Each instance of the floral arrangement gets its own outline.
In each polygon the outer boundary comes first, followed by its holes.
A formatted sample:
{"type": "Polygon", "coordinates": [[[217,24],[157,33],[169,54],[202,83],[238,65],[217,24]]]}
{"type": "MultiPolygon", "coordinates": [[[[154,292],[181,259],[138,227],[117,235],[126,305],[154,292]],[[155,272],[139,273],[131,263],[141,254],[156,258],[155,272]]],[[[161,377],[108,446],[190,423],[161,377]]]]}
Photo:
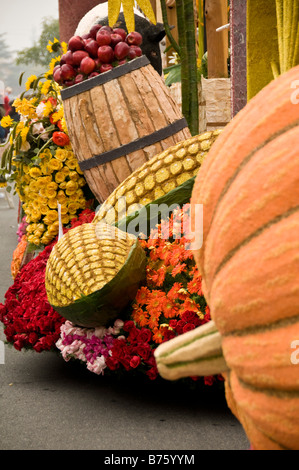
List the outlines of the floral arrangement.
{"type": "MultiPolygon", "coordinates": [[[[192,253],[187,247],[188,239],[182,235],[182,217],[189,217],[189,205],[175,211],[168,221],[162,221],[148,240],[140,239],[148,258],[146,283],[138,290],[135,300],[121,316],[108,327],[88,328],[79,327],[64,319],[50,306],[47,299],[44,281],[47,261],[57,238],[38,255],[20,270],[5,296],[6,300],[5,305],[0,304],[0,319],[4,324],[7,341],[18,350],[32,348],[36,351],[53,350],[60,351],[62,357],[66,362],[71,359],[80,361],[94,374],[112,374],[141,373],[153,381],[159,376],[154,356],[154,352],[157,345],[194,328],[210,320],[210,312],[201,291],[201,278],[197,270],[192,253]],[[170,228],[170,238],[165,238],[168,228],[170,228]]],[[[95,213],[91,210],[86,209],[76,218],[72,219],[71,228],[84,223],[92,222],[95,213]]],[[[211,385],[221,380],[221,377],[205,377],[202,382],[206,385],[211,385]]],[[[65,233],[70,228],[64,228],[65,233]]]]}
{"type": "MultiPolygon", "coordinates": [[[[57,236],[56,239],[35,257],[19,270],[12,285],[5,294],[5,304],[0,304],[0,320],[4,325],[4,331],[8,343],[12,344],[17,350],[26,349],[33,349],[38,352],[45,350],[56,350],[55,344],[58,340],[60,336],[60,327],[65,321],[50,305],[48,301],[45,286],[45,273],[46,265],[52,249],[57,240],[57,236]]],[[[79,218],[72,219],[72,224],[91,222],[94,216],[94,212],[86,208],[80,215],[79,218]]],[[[64,228],[65,233],[70,228],[64,228]]]]}
{"type": "MultiPolygon", "coordinates": [[[[13,183],[22,203],[22,209],[26,216],[28,242],[36,246],[46,246],[57,236],[59,227],[58,214],[58,202],[61,206],[61,223],[66,226],[78,213],[86,208],[86,197],[84,193],[86,182],[73,151],[69,140],[60,93],[60,88],[53,79],[53,72],[55,65],[61,60],[59,56],[52,60],[48,72],[38,77],[33,75],[26,81],[26,91],[18,98],[13,103],[20,117],[19,121],[13,121],[10,116],[3,117],[1,121],[2,126],[9,129],[9,144],[3,153],[0,172],[7,175],[9,183],[13,183]]],[[[67,49],[66,43],[62,43],[63,52],[67,49]]],[[[55,41],[56,50],[61,45],[55,41]]]]}
{"type": "MultiPolygon", "coordinates": [[[[210,312],[201,290],[201,278],[197,269],[192,252],[187,248],[189,244],[188,235],[183,236],[182,227],[188,226],[189,210],[189,204],[182,209],[177,209],[171,216],[169,220],[162,221],[148,240],[140,240],[148,256],[146,285],[141,286],[132,305],[122,319],[118,319],[111,328],[78,328],[67,321],[61,328],[61,336],[56,345],[60,351],[64,360],[77,359],[84,363],[89,370],[97,374],[118,371],[118,373],[133,372],[142,372],[152,381],[159,377],[154,356],[155,348],[161,343],[210,321],[210,312]],[[169,231],[170,238],[165,238],[169,231]]],[[[211,385],[216,382],[223,381],[222,377],[209,377],[203,379],[204,385],[211,385]]]]}

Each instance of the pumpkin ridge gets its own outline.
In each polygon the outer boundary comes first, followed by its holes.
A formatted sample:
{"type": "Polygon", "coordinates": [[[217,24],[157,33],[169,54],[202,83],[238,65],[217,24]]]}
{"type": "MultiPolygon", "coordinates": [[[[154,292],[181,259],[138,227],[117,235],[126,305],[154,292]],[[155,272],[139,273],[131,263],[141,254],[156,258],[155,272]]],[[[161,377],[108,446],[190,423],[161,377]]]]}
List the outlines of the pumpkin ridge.
{"type": "Polygon", "coordinates": [[[293,317],[290,317],[278,320],[274,322],[269,325],[254,325],[241,330],[237,330],[231,331],[228,333],[222,333],[222,337],[238,336],[239,337],[246,336],[250,334],[258,333],[262,333],[268,331],[269,331],[280,328],[286,326],[294,324],[299,321],[299,315],[297,315],[293,317]]]}
{"type": "Polygon", "coordinates": [[[266,230],[270,227],[278,223],[282,220],[287,218],[295,213],[299,210],[299,205],[298,205],[281,214],[280,214],[273,219],[267,222],[267,223],[260,227],[229,252],[220,263],[215,271],[214,278],[215,279],[217,275],[225,265],[235,254],[241,248],[245,246],[252,240],[260,235],[266,230]]]}
{"type": "MultiPolygon", "coordinates": [[[[208,229],[206,235],[208,237],[213,221],[219,205],[223,198],[238,175],[244,168],[255,154],[281,135],[298,126],[299,124],[299,120],[298,120],[281,129],[273,134],[261,144],[255,148],[245,157],[237,168],[234,173],[227,181],[217,201],[213,211],[208,229]]],[[[204,265],[204,259],[203,262],[203,273],[205,272],[204,265]]]]}
{"type": "Polygon", "coordinates": [[[298,398],[299,396],[299,390],[282,390],[266,388],[261,387],[257,387],[245,381],[242,378],[238,377],[238,380],[241,386],[253,392],[260,393],[273,397],[276,397],[280,399],[287,399],[298,398]]]}

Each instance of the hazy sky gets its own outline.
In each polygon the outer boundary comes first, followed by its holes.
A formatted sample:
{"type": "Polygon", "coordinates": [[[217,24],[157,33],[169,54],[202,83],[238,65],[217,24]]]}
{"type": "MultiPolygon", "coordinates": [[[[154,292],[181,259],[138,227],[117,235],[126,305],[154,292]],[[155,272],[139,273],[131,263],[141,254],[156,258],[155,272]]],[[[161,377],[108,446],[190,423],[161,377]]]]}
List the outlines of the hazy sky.
{"type": "Polygon", "coordinates": [[[5,36],[6,42],[12,51],[19,50],[32,46],[33,42],[39,38],[41,31],[41,23],[44,17],[49,17],[58,18],[58,0],[0,0],[0,33],[6,33],[5,36]]]}

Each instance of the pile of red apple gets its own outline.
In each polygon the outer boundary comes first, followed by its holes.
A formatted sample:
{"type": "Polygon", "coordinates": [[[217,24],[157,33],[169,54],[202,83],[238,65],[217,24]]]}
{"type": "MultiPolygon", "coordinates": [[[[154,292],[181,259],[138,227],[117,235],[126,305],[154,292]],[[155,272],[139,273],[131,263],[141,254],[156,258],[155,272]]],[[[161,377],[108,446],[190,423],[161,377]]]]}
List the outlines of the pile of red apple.
{"type": "Polygon", "coordinates": [[[123,28],[113,28],[97,24],[92,27],[88,34],[82,36],[74,36],[69,40],[67,52],[62,55],[60,62],[54,69],[53,74],[54,79],[61,87],[67,87],[81,82],[87,79],[108,71],[133,59],[142,55],[142,51],[140,47],[142,43],[142,35],[135,31],[128,34],[123,28]]]}

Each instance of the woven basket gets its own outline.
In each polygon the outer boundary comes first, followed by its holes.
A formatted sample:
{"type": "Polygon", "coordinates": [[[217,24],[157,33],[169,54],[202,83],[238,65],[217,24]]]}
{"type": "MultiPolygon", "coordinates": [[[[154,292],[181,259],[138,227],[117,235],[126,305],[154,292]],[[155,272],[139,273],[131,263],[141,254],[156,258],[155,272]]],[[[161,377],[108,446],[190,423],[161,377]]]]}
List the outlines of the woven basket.
{"type": "Polygon", "coordinates": [[[53,308],[65,318],[80,326],[90,327],[106,325],[109,321],[117,317],[130,301],[134,298],[140,283],[145,277],[145,253],[136,238],[109,225],[99,223],[97,224],[84,224],[68,231],[58,242],[54,247],[48,260],[46,270],[45,283],[48,299],[53,308]]]}

